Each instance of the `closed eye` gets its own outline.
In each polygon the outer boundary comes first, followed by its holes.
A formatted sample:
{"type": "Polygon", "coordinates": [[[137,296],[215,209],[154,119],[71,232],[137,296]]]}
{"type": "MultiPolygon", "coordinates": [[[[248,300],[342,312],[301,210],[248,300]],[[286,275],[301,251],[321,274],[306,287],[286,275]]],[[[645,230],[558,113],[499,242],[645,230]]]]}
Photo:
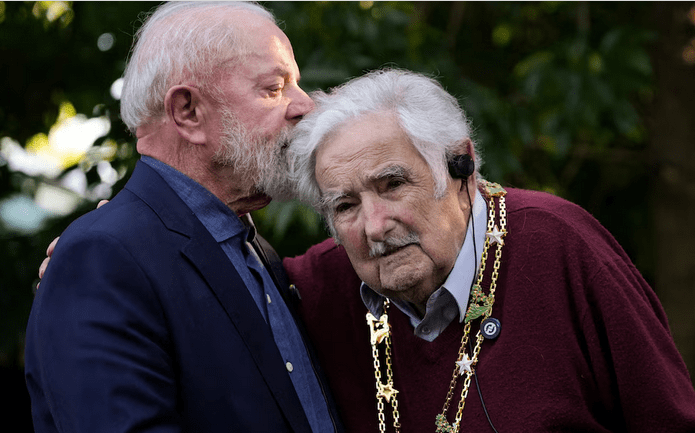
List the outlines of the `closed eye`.
{"type": "Polygon", "coordinates": [[[276,86],[268,89],[269,96],[274,97],[280,96],[281,92],[282,94],[283,87],[281,86],[276,86]]]}

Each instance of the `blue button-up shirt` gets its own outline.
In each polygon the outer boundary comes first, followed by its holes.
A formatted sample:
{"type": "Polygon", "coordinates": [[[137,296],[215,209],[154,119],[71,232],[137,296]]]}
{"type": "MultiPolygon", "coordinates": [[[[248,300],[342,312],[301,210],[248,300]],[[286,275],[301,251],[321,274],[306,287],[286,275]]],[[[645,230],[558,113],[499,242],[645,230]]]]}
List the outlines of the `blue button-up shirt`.
{"type": "Polygon", "coordinates": [[[142,156],[142,161],[157,171],[191,210],[219,244],[241,277],[264,318],[269,324],[277,346],[285,362],[285,367],[290,377],[314,432],[334,431],[326,400],[320,386],[303,340],[292,315],[269,274],[248,243],[253,240],[249,235],[250,228],[227,206],[218,198],[200,184],[168,165],[148,156],[142,156]]]}

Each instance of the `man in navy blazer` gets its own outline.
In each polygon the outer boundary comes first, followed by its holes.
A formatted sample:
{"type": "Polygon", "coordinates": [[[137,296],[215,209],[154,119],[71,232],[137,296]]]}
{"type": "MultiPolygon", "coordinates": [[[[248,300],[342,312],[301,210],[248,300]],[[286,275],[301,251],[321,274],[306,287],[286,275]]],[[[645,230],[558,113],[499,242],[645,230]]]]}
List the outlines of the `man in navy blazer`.
{"type": "Polygon", "coordinates": [[[321,372],[291,311],[286,277],[265,257],[274,253],[261,248],[247,213],[290,191],[281,168],[289,130],[315,105],[298,85],[299,73],[289,41],[266,10],[254,4],[171,3],[160,7],[141,29],[124,77],[122,118],[137,136],[139,153],[143,154],[125,188],[111,202],[77,220],[63,234],[37,293],[28,324],[26,342],[26,374],[36,432],[328,432],[342,429],[321,372]]]}

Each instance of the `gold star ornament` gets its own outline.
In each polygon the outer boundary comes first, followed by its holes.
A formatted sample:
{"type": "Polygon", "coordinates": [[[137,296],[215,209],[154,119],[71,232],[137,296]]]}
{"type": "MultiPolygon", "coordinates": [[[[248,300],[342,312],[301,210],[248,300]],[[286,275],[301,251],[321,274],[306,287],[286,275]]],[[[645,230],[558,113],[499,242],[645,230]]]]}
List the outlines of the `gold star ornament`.
{"type": "Polygon", "coordinates": [[[380,387],[377,394],[377,397],[382,397],[386,399],[386,401],[390,403],[392,397],[395,398],[398,391],[391,385],[390,384],[386,385],[380,384],[380,387]]]}

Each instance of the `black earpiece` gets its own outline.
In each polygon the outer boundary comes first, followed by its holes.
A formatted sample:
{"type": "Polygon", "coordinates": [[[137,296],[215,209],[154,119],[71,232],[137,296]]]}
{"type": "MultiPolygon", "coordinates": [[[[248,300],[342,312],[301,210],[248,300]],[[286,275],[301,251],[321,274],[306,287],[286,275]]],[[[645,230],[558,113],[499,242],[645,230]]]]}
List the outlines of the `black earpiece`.
{"type": "Polygon", "coordinates": [[[465,179],[469,176],[474,173],[475,169],[475,164],[470,155],[465,154],[463,155],[455,155],[451,157],[448,161],[448,169],[451,176],[456,179],[465,179]]]}

